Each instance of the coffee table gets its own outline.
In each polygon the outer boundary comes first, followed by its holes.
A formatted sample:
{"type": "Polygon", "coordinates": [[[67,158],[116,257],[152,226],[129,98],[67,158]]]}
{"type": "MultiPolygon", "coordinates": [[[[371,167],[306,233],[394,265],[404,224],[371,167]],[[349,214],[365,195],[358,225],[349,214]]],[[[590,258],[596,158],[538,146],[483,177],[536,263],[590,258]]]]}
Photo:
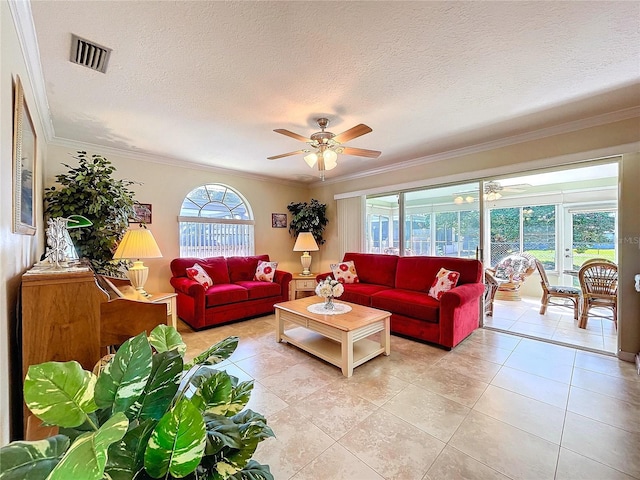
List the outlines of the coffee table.
{"type": "Polygon", "coordinates": [[[307,307],[315,303],[322,303],[322,299],[316,295],[286,302],[275,304],[276,326],[276,338],[278,342],[285,341],[307,352],[341,368],[344,376],[351,377],[354,368],[381,354],[390,355],[390,313],[385,311],[346,302],[333,301],[351,306],[351,311],[336,315],[315,314],[308,311],[307,307]],[[381,331],[379,342],[366,338],[381,331]],[[285,322],[296,325],[295,327],[285,330],[285,322]]]}

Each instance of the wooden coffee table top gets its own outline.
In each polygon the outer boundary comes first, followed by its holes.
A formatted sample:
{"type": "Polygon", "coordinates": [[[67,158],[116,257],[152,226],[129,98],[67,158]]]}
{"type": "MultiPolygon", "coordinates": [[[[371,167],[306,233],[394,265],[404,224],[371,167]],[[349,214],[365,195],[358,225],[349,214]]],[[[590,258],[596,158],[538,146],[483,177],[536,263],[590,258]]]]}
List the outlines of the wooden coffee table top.
{"type": "Polygon", "coordinates": [[[376,309],[334,299],[334,303],[340,303],[348,305],[353,309],[350,312],[334,315],[315,314],[307,310],[308,305],[325,302],[320,296],[312,296],[303,298],[280,303],[274,305],[276,308],[329,325],[340,330],[349,331],[357,329],[377,321],[384,319],[392,315],[388,312],[376,309]]]}

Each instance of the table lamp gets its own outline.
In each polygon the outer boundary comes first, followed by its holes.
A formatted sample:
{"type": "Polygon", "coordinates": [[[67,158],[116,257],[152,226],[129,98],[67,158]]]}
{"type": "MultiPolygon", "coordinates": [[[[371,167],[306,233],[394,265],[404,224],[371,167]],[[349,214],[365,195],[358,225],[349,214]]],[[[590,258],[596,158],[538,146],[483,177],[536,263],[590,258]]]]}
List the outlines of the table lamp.
{"type": "Polygon", "coordinates": [[[149,269],[143,263],[140,258],[160,258],[162,255],[156,242],[150,230],[144,228],[127,231],[118,246],[113,258],[116,260],[128,259],[133,260],[133,265],[127,270],[127,276],[137,292],[146,297],[150,296],[143,288],[148,276],[149,269]]]}
{"type": "Polygon", "coordinates": [[[319,248],[311,232],[301,232],[298,236],[295,243],[293,251],[300,251],[304,252],[301,257],[301,263],[303,267],[302,275],[309,276],[311,275],[310,267],[312,258],[308,251],[318,251],[319,248]]]}

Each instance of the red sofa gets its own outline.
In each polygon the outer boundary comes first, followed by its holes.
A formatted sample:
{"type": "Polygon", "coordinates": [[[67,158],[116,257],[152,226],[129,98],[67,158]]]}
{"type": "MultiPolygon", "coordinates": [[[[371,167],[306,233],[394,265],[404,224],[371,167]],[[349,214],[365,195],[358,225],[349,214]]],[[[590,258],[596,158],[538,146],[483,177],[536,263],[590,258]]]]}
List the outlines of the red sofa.
{"type": "Polygon", "coordinates": [[[273,282],[253,281],[258,260],[270,261],[268,255],[241,257],[177,258],[170,263],[172,274],[170,282],[177,294],[177,315],[196,330],[221,324],[274,312],[274,304],[288,300],[289,284],[292,278],[292,273],[276,270],[273,282]],[[203,285],[187,277],[186,269],[192,267],[197,261],[211,278],[213,283],[205,292],[203,285]]]}
{"type": "MultiPolygon", "coordinates": [[[[437,344],[450,349],[458,344],[479,326],[480,302],[484,292],[484,285],[482,281],[482,263],[476,260],[451,257],[409,256],[401,257],[394,255],[355,253],[345,253],[343,261],[353,261],[360,283],[345,284],[341,300],[391,312],[391,331],[394,333],[437,344]],[[439,302],[427,294],[441,267],[461,273],[457,286],[444,294],[439,302]]],[[[331,272],[317,275],[318,281],[331,276],[331,272]]]]}

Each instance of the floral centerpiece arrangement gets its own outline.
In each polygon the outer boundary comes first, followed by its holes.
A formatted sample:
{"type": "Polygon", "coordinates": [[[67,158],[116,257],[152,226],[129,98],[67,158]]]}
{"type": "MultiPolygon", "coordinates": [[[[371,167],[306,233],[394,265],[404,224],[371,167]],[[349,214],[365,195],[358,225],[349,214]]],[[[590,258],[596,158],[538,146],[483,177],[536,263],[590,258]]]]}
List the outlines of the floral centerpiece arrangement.
{"type": "Polygon", "coordinates": [[[341,296],[344,291],[343,284],[332,278],[328,277],[323,281],[319,282],[315,289],[315,294],[325,299],[325,308],[329,310],[333,309],[333,299],[341,296]]]}

